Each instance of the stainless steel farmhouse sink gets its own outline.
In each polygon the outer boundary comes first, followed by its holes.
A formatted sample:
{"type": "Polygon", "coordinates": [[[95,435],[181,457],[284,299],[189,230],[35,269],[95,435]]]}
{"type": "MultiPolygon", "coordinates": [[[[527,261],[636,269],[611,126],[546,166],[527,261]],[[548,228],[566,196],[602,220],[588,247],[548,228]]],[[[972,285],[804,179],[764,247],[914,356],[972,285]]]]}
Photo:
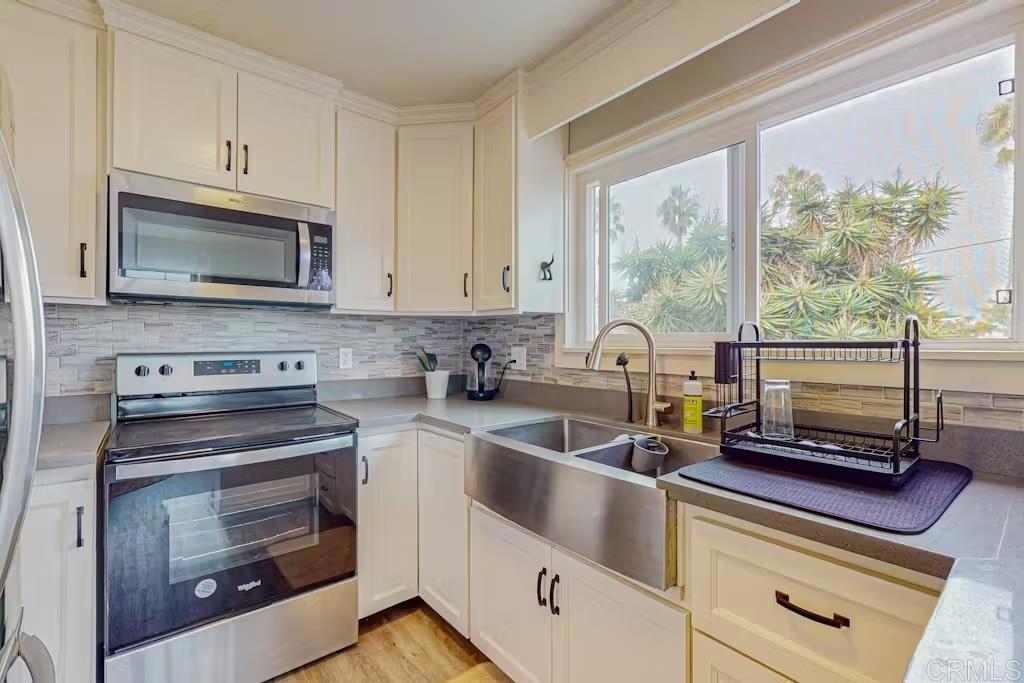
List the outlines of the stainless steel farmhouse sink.
{"type": "Polygon", "coordinates": [[[637,473],[630,468],[632,441],[615,441],[620,434],[643,434],[640,429],[563,416],[488,431],[474,432],[467,437],[466,494],[497,513],[551,541],[601,565],[660,590],[676,584],[676,516],[674,503],[656,486],[655,475],[718,455],[716,446],[662,435],[661,440],[670,448],[664,465],[657,472],[637,473]]]}

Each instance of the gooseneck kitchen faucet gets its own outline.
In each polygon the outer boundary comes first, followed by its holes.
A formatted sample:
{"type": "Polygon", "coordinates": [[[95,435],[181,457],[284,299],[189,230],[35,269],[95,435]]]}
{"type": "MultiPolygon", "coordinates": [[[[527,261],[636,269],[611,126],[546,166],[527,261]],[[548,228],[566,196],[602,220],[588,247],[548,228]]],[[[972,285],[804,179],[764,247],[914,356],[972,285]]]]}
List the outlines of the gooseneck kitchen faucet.
{"type": "Polygon", "coordinates": [[[629,319],[618,319],[609,322],[603,326],[596,336],[590,352],[587,356],[586,368],[590,370],[599,370],[603,348],[607,335],[613,330],[622,326],[634,327],[646,340],[648,355],[648,375],[649,379],[646,400],[646,411],[644,421],[645,426],[657,428],[658,424],[657,412],[655,407],[656,395],[656,344],[653,336],[649,329],[640,322],[629,319]]]}

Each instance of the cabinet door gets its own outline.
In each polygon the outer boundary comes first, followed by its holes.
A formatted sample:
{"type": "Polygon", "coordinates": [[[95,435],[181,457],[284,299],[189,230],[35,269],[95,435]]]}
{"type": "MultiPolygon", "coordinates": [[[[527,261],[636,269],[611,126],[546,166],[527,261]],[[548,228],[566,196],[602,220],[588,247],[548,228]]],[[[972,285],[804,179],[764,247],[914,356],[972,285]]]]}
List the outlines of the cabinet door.
{"type": "Polygon", "coordinates": [[[340,109],[338,113],[337,222],[337,263],[336,274],[338,307],[347,310],[393,311],[395,299],[394,256],[395,249],[396,127],[372,118],[340,109]]]}
{"type": "MultiPolygon", "coordinates": [[[[8,587],[5,606],[8,623],[13,623],[20,607],[24,609],[23,631],[38,636],[46,646],[54,661],[57,682],[66,683],[91,683],[94,679],[95,590],[94,569],[95,542],[94,535],[94,483],[89,480],[37,486],[33,489],[8,587]]],[[[8,677],[9,683],[27,683],[31,680],[20,662],[8,677]]]]}
{"type": "Polygon", "coordinates": [[[335,163],[334,106],[328,99],[282,83],[241,71],[238,76],[238,121],[239,155],[238,190],[303,203],[334,207],[334,171],[335,163]]]}
{"type": "Polygon", "coordinates": [[[793,683],[786,678],[699,632],[694,631],[692,655],[693,663],[692,683],[793,683]]]}
{"type": "MultiPolygon", "coordinates": [[[[552,577],[550,546],[509,523],[474,506],[471,512],[471,639],[475,645],[517,683],[544,683],[552,680],[552,614],[548,603],[549,581],[552,577]]],[[[622,655],[621,649],[617,648],[609,656],[622,655]]],[[[629,677],[619,680],[644,680],[629,677]]]]}
{"type": "Polygon", "coordinates": [[[516,265],[515,260],[516,238],[516,100],[513,96],[487,114],[476,123],[475,134],[474,233],[475,309],[482,311],[514,308],[516,299],[516,265]]]}
{"type": "Polygon", "coordinates": [[[179,49],[124,32],[116,32],[114,38],[113,114],[113,165],[119,168],[229,189],[236,189],[236,162],[238,157],[237,120],[237,71],[233,68],[179,49]]]}
{"type": "Polygon", "coordinates": [[[363,469],[358,502],[358,540],[359,618],[365,617],[416,596],[418,591],[417,524],[417,439],[415,430],[362,438],[359,443],[360,464],[363,469]]]}
{"type": "Polygon", "coordinates": [[[397,217],[399,311],[462,312],[472,310],[473,154],[473,125],[469,123],[407,126],[399,128],[399,159],[397,217]]]}
{"type": "Polygon", "coordinates": [[[0,64],[4,64],[10,79],[16,137],[13,147],[15,165],[33,238],[44,296],[89,300],[102,295],[103,277],[97,278],[97,266],[104,262],[97,244],[97,199],[100,183],[98,167],[97,76],[98,34],[94,29],[17,3],[0,3],[0,64]]]}
{"type": "Polygon", "coordinates": [[[555,585],[550,597],[555,605],[553,670],[555,683],[614,683],[631,680],[653,683],[675,683],[686,680],[687,626],[686,613],[555,548],[552,552],[553,578],[555,585]]]}
{"type": "Polygon", "coordinates": [[[419,541],[420,597],[426,602],[464,636],[469,635],[469,501],[464,492],[464,446],[462,441],[421,430],[418,434],[419,442],[419,541]]]}

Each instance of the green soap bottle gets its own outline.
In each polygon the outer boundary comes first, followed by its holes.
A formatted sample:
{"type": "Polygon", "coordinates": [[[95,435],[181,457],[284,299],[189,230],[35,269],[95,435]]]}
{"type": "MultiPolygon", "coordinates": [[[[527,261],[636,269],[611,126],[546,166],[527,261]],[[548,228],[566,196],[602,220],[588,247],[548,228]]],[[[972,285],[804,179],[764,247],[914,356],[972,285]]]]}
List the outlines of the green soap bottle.
{"type": "Polygon", "coordinates": [[[682,418],[684,433],[699,434],[703,432],[703,390],[701,382],[697,378],[695,371],[691,370],[689,377],[683,384],[683,393],[682,418]]]}

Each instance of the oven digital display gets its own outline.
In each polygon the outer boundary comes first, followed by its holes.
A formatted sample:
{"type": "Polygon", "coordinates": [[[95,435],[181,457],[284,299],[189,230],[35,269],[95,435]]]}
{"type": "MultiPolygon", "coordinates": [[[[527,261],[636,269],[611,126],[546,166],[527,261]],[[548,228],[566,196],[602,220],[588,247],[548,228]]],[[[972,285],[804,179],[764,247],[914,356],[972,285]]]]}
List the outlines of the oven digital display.
{"type": "Polygon", "coordinates": [[[212,360],[194,361],[193,366],[194,376],[223,375],[246,374],[259,374],[261,371],[261,361],[257,359],[239,360],[212,360]]]}
{"type": "Polygon", "coordinates": [[[324,236],[317,236],[312,237],[314,244],[328,244],[329,242],[328,238],[324,236]]]}

